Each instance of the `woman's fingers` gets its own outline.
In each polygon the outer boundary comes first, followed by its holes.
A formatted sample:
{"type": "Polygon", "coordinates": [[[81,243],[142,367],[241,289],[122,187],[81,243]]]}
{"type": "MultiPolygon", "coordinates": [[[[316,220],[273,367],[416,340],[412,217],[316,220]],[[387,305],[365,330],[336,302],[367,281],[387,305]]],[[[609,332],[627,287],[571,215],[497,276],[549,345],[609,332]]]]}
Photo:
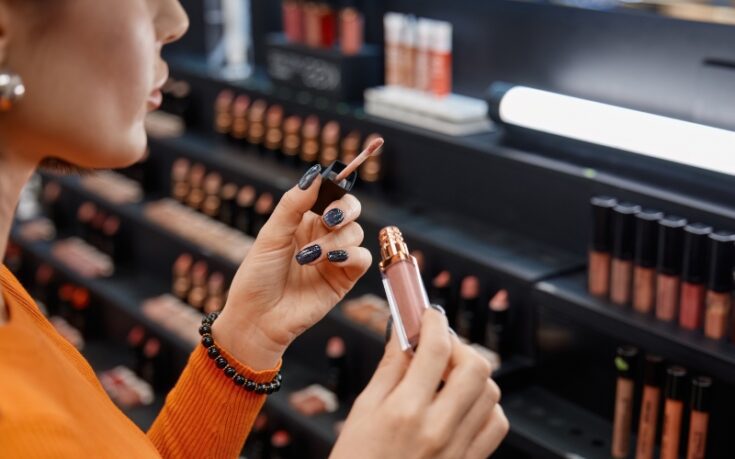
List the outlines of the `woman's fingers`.
{"type": "Polygon", "coordinates": [[[317,200],[321,181],[321,166],[315,165],[308,170],[302,177],[297,185],[284,194],[264,228],[261,232],[266,238],[292,238],[299,226],[305,214],[313,207],[317,200]]]}
{"type": "MultiPolygon", "coordinates": [[[[470,445],[480,431],[489,421],[493,413],[498,397],[498,390],[496,385],[493,381],[488,379],[485,384],[482,393],[473,403],[466,415],[462,417],[458,423],[449,427],[454,429],[448,446],[444,451],[443,457],[464,457],[470,445]]],[[[440,417],[436,419],[447,428],[440,413],[437,413],[440,417]]]]}
{"type": "Polygon", "coordinates": [[[400,399],[410,400],[414,403],[421,405],[426,405],[432,400],[441,381],[444,372],[448,365],[454,346],[450,336],[448,324],[445,315],[434,309],[427,309],[422,316],[422,321],[419,344],[405,377],[396,392],[396,396],[400,399]]]}
{"type": "Polygon", "coordinates": [[[351,247],[344,249],[337,249],[327,252],[326,257],[326,262],[322,266],[336,267],[342,269],[345,274],[345,278],[351,283],[345,288],[350,288],[354,282],[355,282],[365,274],[372,264],[372,254],[368,249],[361,247],[351,247]]]}
{"type": "Polygon", "coordinates": [[[489,379],[490,369],[488,362],[469,346],[455,342],[449,364],[451,368],[443,388],[436,398],[430,410],[430,414],[436,421],[437,429],[450,429],[460,424],[462,420],[472,408],[484,391],[491,390],[489,394],[493,399],[493,403],[498,403],[500,396],[500,391],[496,384],[489,379]]]}
{"type": "Polygon", "coordinates": [[[332,203],[325,211],[322,216],[322,222],[327,229],[331,231],[342,228],[349,223],[358,219],[361,213],[361,203],[357,198],[350,194],[346,194],[340,199],[332,203]]]}
{"type": "Polygon", "coordinates": [[[484,459],[491,455],[496,450],[507,434],[510,426],[501,405],[496,404],[490,417],[485,425],[471,442],[465,455],[466,459],[484,459]]]}
{"type": "Polygon", "coordinates": [[[327,260],[334,263],[343,263],[349,260],[349,252],[344,248],[348,248],[361,245],[364,239],[364,232],[359,224],[352,222],[342,228],[333,232],[331,232],[302,248],[296,255],[296,261],[302,265],[313,265],[327,260]],[[331,258],[327,257],[331,254],[331,258]]]}
{"type": "Polygon", "coordinates": [[[400,344],[395,329],[392,329],[389,340],[386,345],[384,355],[366,388],[362,392],[355,402],[353,409],[368,408],[374,409],[388,397],[403,379],[411,361],[411,354],[401,351],[400,344]]]}

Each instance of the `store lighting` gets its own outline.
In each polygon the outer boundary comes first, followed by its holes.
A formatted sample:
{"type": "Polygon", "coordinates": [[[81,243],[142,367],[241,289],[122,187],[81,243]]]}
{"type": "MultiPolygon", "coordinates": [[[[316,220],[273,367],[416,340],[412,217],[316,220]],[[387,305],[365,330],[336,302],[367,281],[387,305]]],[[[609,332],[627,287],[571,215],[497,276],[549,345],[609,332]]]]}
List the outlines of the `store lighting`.
{"type": "Polygon", "coordinates": [[[503,83],[495,83],[490,92],[492,116],[500,122],[594,144],[697,167],[726,174],[735,175],[735,132],[630,109],[522,86],[514,86],[503,83]]]}

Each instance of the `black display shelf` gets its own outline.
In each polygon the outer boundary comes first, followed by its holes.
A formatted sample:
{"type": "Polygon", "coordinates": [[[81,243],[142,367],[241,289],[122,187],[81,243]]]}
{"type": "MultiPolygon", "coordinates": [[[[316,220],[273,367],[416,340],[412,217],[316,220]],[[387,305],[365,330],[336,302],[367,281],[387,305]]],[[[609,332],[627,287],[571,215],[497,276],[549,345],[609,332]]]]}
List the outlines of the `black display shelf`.
{"type": "Polygon", "coordinates": [[[654,317],[640,314],[628,307],[621,307],[589,295],[586,290],[586,272],[572,274],[541,282],[536,287],[533,296],[539,307],[552,309],[589,328],[614,338],[619,341],[636,345],[649,352],[659,354],[682,365],[705,372],[717,378],[735,384],[735,345],[725,341],[708,340],[700,331],[690,331],[682,329],[675,323],[663,323],[654,317]]]}
{"type": "MultiPolygon", "coordinates": [[[[93,368],[97,374],[111,369],[119,365],[127,366],[129,368],[133,368],[132,358],[128,357],[131,352],[125,347],[112,342],[98,341],[86,342],[82,353],[93,368]]],[[[142,430],[146,431],[150,428],[164,404],[165,396],[161,394],[155,394],[154,402],[151,405],[120,409],[142,430]]]]}
{"type": "MultiPolygon", "coordinates": [[[[210,265],[233,275],[239,265],[201,246],[162,227],[145,216],[144,209],[145,204],[156,201],[155,197],[138,203],[116,204],[85,188],[81,183],[79,177],[42,173],[43,177],[47,180],[52,180],[58,182],[64,190],[76,196],[79,200],[92,202],[105,210],[121,217],[123,225],[131,224],[134,235],[136,229],[141,230],[140,237],[144,238],[150,234],[155,235],[157,239],[172,248],[176,254],[187,252],[191,254],[197,259],[206,259],[210,265]]],[[[168,268],[172,265],[173,259],[168,268]]]]}
{"type": "Polygon", "coordinates": [[[113,277],[107,278],[89,278],[81,275],[54,257],[51,251],[51,242],[41,241],[27,241],[14,230],[11,234],[11,240],[25,252],[46,263],[74,284],[87,288],[94,297],[113,307],[135,322],[143,325],[174,348],[187,356],[193,350],[193,346],[172,332],[145,316],[140,305],[147,299],[166,292],[148,276],[132,272],[118,273],[113,277]]]}
{"type": "Polygon", "coordinates": [[[735,208],[728,194],[731,184],[719,174],[713,178],[703,171],[670,162],[617,151],[610,155],[585,150],[582,154],[569,152],[570,148],[558,140],[538,143],[519,141],[505,129],[485,134],[454,137],[364,114],[361,104],[333,103],[304,91],[296,91],[274,85],[262,73],[246,80],[231,81],[210,70],[203,58],[194,55],[175,53],[167,56],[173,73],[193,83],[195,96],[202,106],[200,130],[212,132],[214,102],[217,92],[226,88],[283,106],[287,113],[317,115],[323,120],[337,120],[344,128],[360,130],[364,134],[378,132],[386,138],[386,154],[384,158],[385,186],[394,202],[398,199],[407,206],[422,205],[461,216],[463,221],[473,219],[582,255],[589,228],[587,220],[587,201],[593,194],[608,194],[725,228],[735,226],[735,208]],[[421,174],[415,173],[417,164],[421,164],[421,174]]]}
{"type": "Polygon", "coordinates": [[[511,393],[504,394],[502,404],[511,426],[506,442],[528,453],[535,459],[570,459],[574,458],[595,459],[610,459],[610,445],[612,429],[611,423],[600,417],[556,396],[540,387],[531,386],[511,393]]]}
{"type": "MultiPolygon", "coordinates": [[[[531,283],[582,266],[583,259],[570,253],[523,237],[498,227],[465,221],[459,222],[449,214],[437,212],[417,212],[390,204],[386,200],[377,198],[360,191],[358,184],[354,194],[361,200],[363,211],[360,221],[368,225],[366,229],[375,230],[390,225],[399,226],[409,241],[416,241],[441,251],[460,257],[515,280],[531,283]]],[[[188,133],[179,137],[150,140],[152,154],[165,154],[173,158],[182,156],[201,163],[224,174],[234,174],[252,184],[282,193],[293,187],[300,177],[300,173],[279,162],[263,157],[255,147],[238,147],[226,142],[218,142],[204,135],[188,133]]],[[[366,233],[366,239],[371,246],[371,238],[377,238],[377,234],[366,233]]]]}

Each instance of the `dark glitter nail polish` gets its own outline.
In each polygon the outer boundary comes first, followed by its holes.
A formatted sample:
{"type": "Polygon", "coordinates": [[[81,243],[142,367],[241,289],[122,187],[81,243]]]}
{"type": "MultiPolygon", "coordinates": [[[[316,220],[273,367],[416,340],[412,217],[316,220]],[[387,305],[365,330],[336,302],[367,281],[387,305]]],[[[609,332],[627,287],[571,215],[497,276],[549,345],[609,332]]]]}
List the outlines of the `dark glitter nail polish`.
{"type": "Polygon", "coordinates": [[[312,262],[316,260],[320,257],[322,253],[322,248],[318,245],[313,245],[304,249],[297,254],[295,258],[297,262],[301,265],[305,265],[312,262]]]}
{"type": "Polygon", "coordinates": [[[313,183],[316,178],[321,172],[321,167],[318,163],[309,169],[303,176],[299,181],[298,185],[301,190],[305,190],[309,188],[313,183]]]}
{"type": "Polygon", "coordinates": [[[328,260],[333,263],[338,263],[347,261],[348,257],[348,252],[344,250],[336,250],[328,253],[327,256],[328,260]]]}
{"type": "Polygon", "coordinates": [[[326,213],[322,217],[325,224],[328,228],[332,228],[338,225],[344,221],[344,213],[341,209],[335,208],[330,210],[326,213]]]}

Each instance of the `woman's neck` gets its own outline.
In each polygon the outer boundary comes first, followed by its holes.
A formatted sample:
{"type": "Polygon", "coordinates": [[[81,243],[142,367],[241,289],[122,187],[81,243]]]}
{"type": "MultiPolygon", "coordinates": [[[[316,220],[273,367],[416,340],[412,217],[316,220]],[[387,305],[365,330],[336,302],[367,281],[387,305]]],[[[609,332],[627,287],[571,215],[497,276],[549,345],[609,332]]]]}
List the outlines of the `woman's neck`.
{"type": "MultiPolygon", "coordinates": [[[[15,155],[5,152],[4,154],[0,153],[0,261],[4,259],[14,215],[15,209],[19,200],[21,192],[25,184],[32,175],[36,167],[36,161],[26,159],[19,155],[15,155]]],[[[0,290],[0,324],[7,322],[7,309],[2,297],[2,293],[0,290]]]]}

